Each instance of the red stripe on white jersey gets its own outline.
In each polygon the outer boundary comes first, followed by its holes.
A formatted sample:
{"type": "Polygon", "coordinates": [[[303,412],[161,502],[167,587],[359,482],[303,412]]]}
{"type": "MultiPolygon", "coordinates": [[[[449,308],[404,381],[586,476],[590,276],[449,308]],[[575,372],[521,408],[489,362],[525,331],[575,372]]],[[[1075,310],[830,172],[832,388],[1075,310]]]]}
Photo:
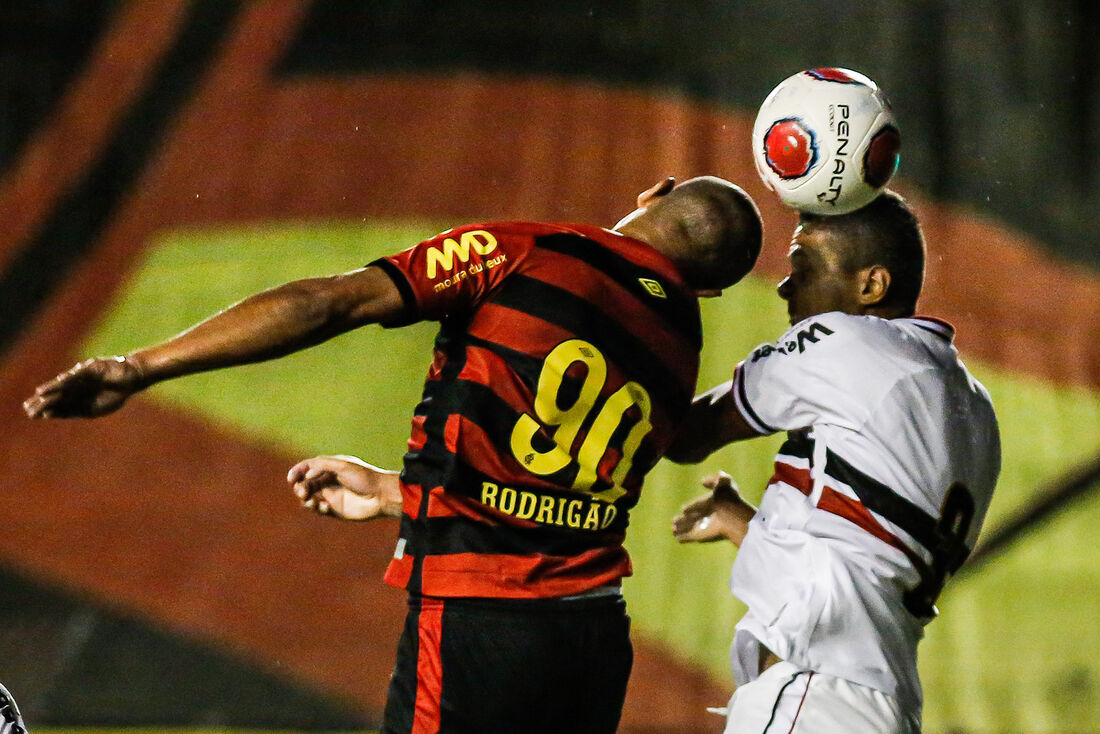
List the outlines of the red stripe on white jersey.
{"type": "Polygon", "coordinates": [[[839,492],[829,487],[825,487],[816,508],[839,516],[851,522],[880,540],[910,556],[912,552],[898,537],[887,530],[875,519],[862,503],[839,492]]]}
{"type": "Polygon", "coordinates": [[[774,473],[769,481],[769,485],[778,482],[786,484],[809,496],[812,489],[812,478],[808,468],[797,467],[784,462],[776,461],[774,465],[774,473]]]}
{"type": "MultiPolygon", "coordinates": [[[[904,553],[909,557],[919,559],[919,555],[909,548],[904,541],[884,527],[859,500],[848,496],[833,488],[825,486],[816,506],[817,509],[842,517],[873,536],[904,553]]],[[[795,466],[785,462],[775,461],[775,471],[768,484],[782,483],[792,487],[808,497],[811,493],[813,488],[813,480],[809,469],[795,466]]]]}

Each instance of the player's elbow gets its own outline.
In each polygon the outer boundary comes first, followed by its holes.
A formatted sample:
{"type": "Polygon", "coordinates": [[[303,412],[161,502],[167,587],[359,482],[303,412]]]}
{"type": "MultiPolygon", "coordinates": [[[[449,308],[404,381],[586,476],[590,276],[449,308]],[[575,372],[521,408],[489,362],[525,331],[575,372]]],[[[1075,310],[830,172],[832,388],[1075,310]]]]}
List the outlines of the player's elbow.
{"type": "Polygon", "coordinates": [[[680,464],[694,464],[702,462],[712,453],[711,449],[701,443],[681,435],[670,446],[663,455],[672,462],[680,464]]]}

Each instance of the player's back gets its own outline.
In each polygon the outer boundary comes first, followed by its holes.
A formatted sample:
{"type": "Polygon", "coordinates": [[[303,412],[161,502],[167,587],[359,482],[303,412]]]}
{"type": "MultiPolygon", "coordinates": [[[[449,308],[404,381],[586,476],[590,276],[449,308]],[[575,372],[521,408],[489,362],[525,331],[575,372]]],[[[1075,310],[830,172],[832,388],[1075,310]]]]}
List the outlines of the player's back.
{"type": "MultiPolygon", "coordinates": [[[[1000,463],[998,428],[988,392],[959,361],[950,324],[930,318],[884,319],[827,314],[818,319],[824,325],[837,324],[838,340],[828,347],[839,358],[829,378],[847,398],[843,420],[821,422],[814,432],[828,444],[829,457],[834,461],[825,474],[843,473],[834,479],[850,479],[858,488],[865,477],[870,502],[878,489],[886,488],[923,514],[937,519],[951,489],[965,490],[974,507],[964,540],[972,547],[992,497],[1000,463]]],[[[904,533],[926,534],[919,521],[893,523],[904,533]]],[[[899,519],[919,514],[898,512],[899,519]]]]}
{"type": "Polygon", "coordinates": [[[473,225],[449,231],[392,260],[415,294],[421,318],[439,318],[441,327],[421,404],[416,409],[403,478],[406,485],[405,556],[396,560],[387,579],[415,591],[446,596],[550,596],[574,594],[629,574],[629,560],[622,545],[629,509],[636,503],[643,478],[669,444],[690,403],[697,375],[701,330],[697,302],[670,262],[648,245],[597,227],[506,222],[473,225]],[[439,261],[449,239],[455,256],[429,274],[426,263],[439,261]]]}

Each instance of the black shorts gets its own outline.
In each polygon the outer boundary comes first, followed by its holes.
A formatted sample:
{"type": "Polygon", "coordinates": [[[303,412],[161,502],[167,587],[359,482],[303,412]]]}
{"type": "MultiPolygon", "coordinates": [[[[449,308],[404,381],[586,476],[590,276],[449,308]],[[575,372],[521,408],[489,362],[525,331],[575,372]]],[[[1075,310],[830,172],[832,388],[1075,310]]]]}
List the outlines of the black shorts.
{"type": "Polygon", "coordinates": [[[411,598],[386,704],[382,734],[536,734],[542,733],[613,734],[619,722],[633,657],[624,600],[619,595],[565,600],[520,600],[411,598]]]}

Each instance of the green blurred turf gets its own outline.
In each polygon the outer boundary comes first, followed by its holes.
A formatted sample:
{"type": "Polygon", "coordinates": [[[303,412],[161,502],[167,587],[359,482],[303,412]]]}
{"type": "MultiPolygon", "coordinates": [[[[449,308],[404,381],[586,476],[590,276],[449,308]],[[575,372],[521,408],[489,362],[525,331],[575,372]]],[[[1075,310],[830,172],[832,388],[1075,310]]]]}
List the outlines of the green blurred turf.
{"type": "MultiPolygon", "coordinates": [[[[943,616],[930,626],[920,663],[926,688],[926,732],[961,730],[970,733],[1082,734],[1099,731],[1100,711],[1100,571],[1092,537],[1100,496],[1085,499],[1007,552],[979,576],[961,579],[940,598],[943,616]]],[[[404,450],[410,418],[427,368],[434,325],[418,325],[389,332],[373,326],[276,362],[179,380],[153,388],[152,398],[199,413],[254,438],[284,447],[295,454],[354,453],[383,466],[396,467],[404,450]]],[[[449,224],[372,222],[172,233],[159,242],[109,315],[83,348],[83,355],[115,353],[165,338],[249,293],[295,278],[347,270],[414,243],[449,224]]],[[[781,436],[725,448],[701,466],[685,468],[662,462],[648,481],[642,501],[633,515],[628,544],[637,570],[625,587],[636,629],[663,642],[684,659],[702,665],[721,681],[728,680],[728,643],[741,608],[726,589],[733,549],[719,546],[678,547],[667,530],[679,506],[698,492],[698,479],[719,467],[731,472],[751,500],[759,499],[781,436]]],[[[969,365],[992,392],[1003,431],[1004,469],[986,529],[1026,503],[1033,490],[1100,450],[1100,393],[1055,387],[973,362],[969,365]]],[[[704,304],[706,336],[701,388],[728,379],[734,364],[756,345],[775,338],[785,326],[785,312],[770,282],[750,278],[721,298],[704,304]]]]}

